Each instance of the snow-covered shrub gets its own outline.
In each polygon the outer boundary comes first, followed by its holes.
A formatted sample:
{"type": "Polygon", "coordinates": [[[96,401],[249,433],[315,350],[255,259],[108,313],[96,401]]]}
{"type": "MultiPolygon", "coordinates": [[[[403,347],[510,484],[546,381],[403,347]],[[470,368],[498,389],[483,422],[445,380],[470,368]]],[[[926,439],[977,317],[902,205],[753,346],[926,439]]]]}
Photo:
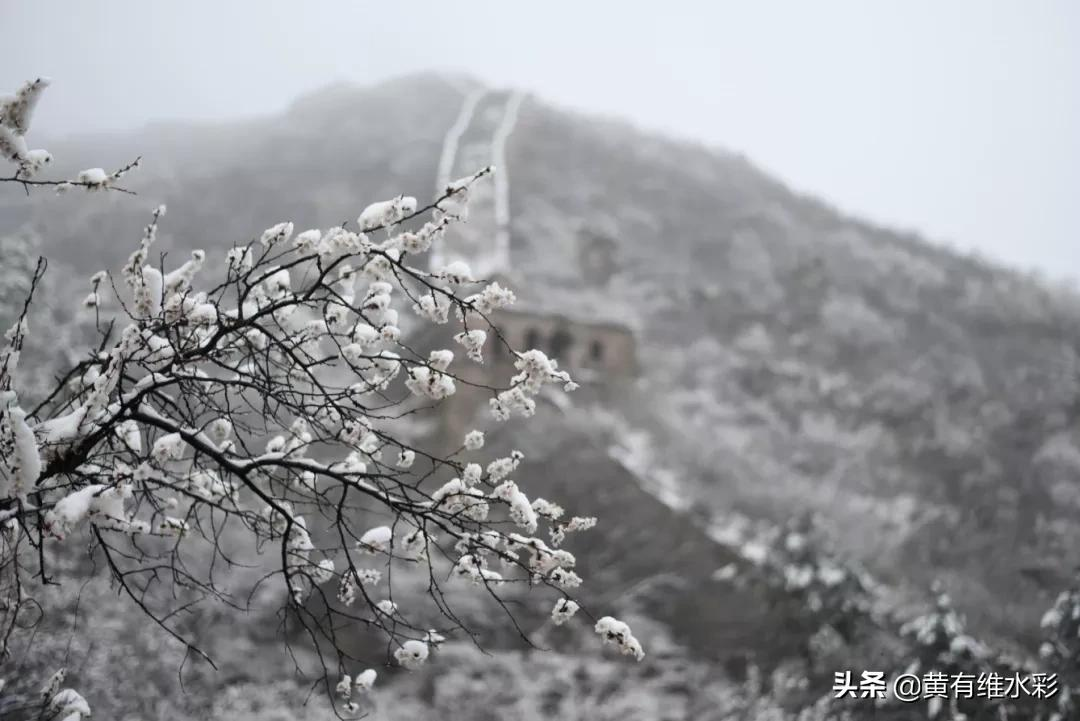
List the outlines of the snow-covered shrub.
{"type": "Polygon", "coordinates": [[[814,519],[805,515],[781,527],[744,528],[734,524],[716,538],[739,556],[743,563],[730,565],[718,570],[714,576],[716,580],[755,585],[767,590],[778,601],[788,601],[794,603],[810,623],[812,632],[838,633],[845,642],[850,640],[858,624],[870,614],[874,582],[862,569],[829,553],[814,519]]]}
{"type": "MultiPolygon", "coordinates": [[[[942,674],[947,678],[964,677],[977,680],[978,688],[994,688],[997,682],[1008,683],[1007,679],[1024,678],[1027,686],[1036,682],[1033,676],[1038,670],[1025,661],[994,648],[991,644],[977,639],[966,626],[964,618],[956,609],[942,582],[935,582],[931,589],[934,597],[932,608],[900,626],[898,634],[909,642],[910,648],[905,651],[902,660],[904,666],[893,673],[942,674]]],[[[925,703],[928,717],[942,717],[941,712],[947,708],[946,718],[1038,718],[1058,700],[1027,694],[992,694],[987,697],[968,698],[964,696],[947,700],[931,698],[925,703]]],[[[910,709],[911,705],[890,699],[890,703],[910,709]]]]}
{"type": "Polygon", "coordinates": [[[1063,718],[1073,718],[1080,710],[1080,584],[1074,583],[1073,587],[1061,592],[1053,604],[1044,614],[1040,622],[1043,635],[1043,642],[1039,650],[1040,659],[1046,672],[1056,674],[1061,688],[1057,700],[1057,706],[1063,718]]]}

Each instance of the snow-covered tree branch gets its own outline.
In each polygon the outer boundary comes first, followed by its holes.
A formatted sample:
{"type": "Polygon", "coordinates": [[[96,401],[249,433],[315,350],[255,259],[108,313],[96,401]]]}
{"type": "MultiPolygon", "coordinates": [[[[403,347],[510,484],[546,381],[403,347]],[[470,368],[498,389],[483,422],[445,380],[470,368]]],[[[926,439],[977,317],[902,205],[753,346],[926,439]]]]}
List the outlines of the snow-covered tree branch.
{"type": "Polygon", "coordinates": [[[117,181],[139,166],[141,158],[137,159],[109,173],[100,167],[82,170],[74,179],[62,180],[41,179],[33,177],[52,162],[53,155],[45,149],[29,149],[26,139],[34,111],[44,90],[50,83],[49,78],[38,78],[23,84],[13,96],[0,96],[0,156],[16,166],[12,176],[0,176],[0,182],[20,183],[28,194],[31,187],[40,186],[51,186],[62,192],[75,187],[82,187],[89,191],[112,190],[130,194],[135,193],[117,185],[117,181]]]}
{"type": "MultiPolygon", "coordinates": [[[[165,207],[155,210],[137,246],[118,273],[100,271],[89,280],[84,305],[96,313],[100,339],[43,400],[33,403],[19,394],[19,355],[38,331],[29,324],[30,298],[0,352],[0,638],[6,642],[35,615],[32,589],[55,580],[47,546],[85,541],[129,601],[197,656],[212,661],[176,623],[179,615],[201,603],[218,602],[243,611],[256,588],[239,591],[228,583],[236,542],[259,548],[269,561],[267,578],[283,590],[282,634],[317,650],[328,692],[335,686],[348,711],[374,680],[347,641],[362,629],[386,634],[388,655],[409,670],[423,665],[447,635],[470,632],[443,592],[445,583],[461,584],[494,598],[516,626],[503,595],[515,587],[548,592],[555,623],[566,623],[583,606],[571,596],[582,581],[564,539],[597,523],[593,517],[568,517],[557,503],[530,496],[511,479],[523,455],[486,456],[483,432],[471,431],[450,454],[426,446],[412,430],[416,418],[468,383],[458,368],[481,361],[496,343],[514,356],[516,373],[499,385],[474,388],[490,396],[490,412],[497,421],[533,414],[536,396],[548,385],[574,390],[570,376],[539,350],[512,349],[493,320],[493,312],[514,302],[514,293],[495,282],[478,281],[461,261],[433,272],[415,258],[442,241],[447,227],[465,218],[470,191],[493,171],[489,168],[448,184],[432,203],[420,209],[414,198],[401,196],[365,207],[354,224],[295,233],[292,223],[278,223],[249,243],[216,257],[199,249],[178,266],[152,254],[165,207]],[[396,568],[420,569],[440,615],[440,624],[394,600],[396,568]],[[413,348],[406,328],[451,324],[460,348],[413,348]]],[[[625,623],[606,616],[595,622],[595,632],[626,655],[643,658],[642,647],[625,623]]],[[[32,84],[5,109],[5,138],[20,137],[40,87],[32,84]]],[[[5,156],[17,163],[19,182],[30,169],[19,145],[5,156]]]]}

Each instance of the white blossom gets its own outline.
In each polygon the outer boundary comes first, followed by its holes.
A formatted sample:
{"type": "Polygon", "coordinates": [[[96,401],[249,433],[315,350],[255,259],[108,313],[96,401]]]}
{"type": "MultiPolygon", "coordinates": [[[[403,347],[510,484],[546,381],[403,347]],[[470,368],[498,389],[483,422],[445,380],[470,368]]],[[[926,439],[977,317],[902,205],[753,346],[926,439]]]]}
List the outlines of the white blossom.
{"type": "Polygon", "coordinates": [[[486,331],[478,329],[459,333],[454,336],[454,340],[465,348],[467,356],[472,360],[478,363],[483,363],[482,349],[487,337],[486,331]]]}
{"type": "Polygon", "coordinates": [[[0,155],[6,160],[23,168],[26,164],[29,151],[24,138],[19,134],[6,126],[0,126],[0,155]]]}
{"type": "Polygon", "coordinates": [[[180,433],[171,433],[160,437],[155,441],[151,453],[152,457],[159,463],[165,463],[169,461],[178,460],[182,457],[184,450],[184,443],[180,433]]]}
{"type": "Polygon", "coordinates": [[[478,463],[469,463],[464,467],[461,478],[462,483],[467,489],[477,485],[482,480],[483,469],[478,463]]]}
{"type": "Polygon", "coordinates": [[[450,375],[422,366],[417,366],[409,369],[406,387],[416,396],[426,397],[435,400],[441,400],[450,396],[456,392],[456,386],[454,380],[450,375]]]}
{"type": "Polygon", "coordinates": [[[433,290],[428,293],[420,296],[413,307],[415,312],[423,318],[433,323],[442,325],[446,323],[452,306],[447,292],[439,292],[433,290]]]}
{"type": "Polygon", "coordinates": [[[474,280],[472,272],[469,266],[463,261],[458,260],[450,263],[437,272],[436,276],[450,283],[458,284],[471,282],[474,280]]]}
{"type": "Polygon", "coordinates": [[[281,222],[265,230],[260,238],[260,242],[265,246],[270,246],[282,242],[287,242],[292,235],[294,226],[292,222],[281,222]]]}
{"type": "Polygon", "coordinates": [[[417,560],[422,559],[427,557],[428,547],[431,539],[423,530],[418,528],[402,537],[400,544],[401,551],[406,558],[417,560]]]}
{"type": "Polygon", "coordinates": [[[453,360],[454,354],[449,350],[443,349],[441,350],[434,350],[430,352],[428,362],[431,368],[437,371],[446,371],[453,360]]]}
{"type": "Polygon", "coordinates": [[[164,289],[166,293],[177,293],[189,289],[196,275],[202,268],[206,255],[203,250],[193,250],[189,260],[175,270],[164,276],[164,289]]]}
{"type": "Polygon", "coordinates": [[[508,289],[504,288],[497,283],[490,283],[478,294],[467,297],[465,303],[473,306],[476,311],[486,316],[499,309],[512,304],[517,300],[514,293],[508,289]]]}
{"type": "Polygon", "coordinates": [[[427,644],[421,641],[413,640],[408,640],[397,649],[394,654],[395,658],[401,666],[409,670],[415,670],[420,668],[425,662],[429,655],[429,648],[427,644]]]}
{"type": "Polygon", "coordinates": [[[402,449],[399,454],[396,464],[399,468],[408,469],[413,465],[416,455],[415,451],[408,449],[402,449]]]}
{"type": "Polygon", "coordinates": [[[579,605],[575,601],[562,597],[556,601],[552,610],[551,615],[553,622],[557,625],[562,625],[575,615],[579,609],[579,605]]]}
{"type": "Polygon", "coordinates": [[[564,509],[560,506],[542,498],[536,498],[532,503],[532,508],[539,516],[552,521],[556,520],[563,515],[564,509]]]}
{"type": "Polygon", "coordinates": [[[132,420],[128,420],[117,425],[115,433],[124,446],[136,454],[141,453],[142,448],[140,428],[136,422],[132,420]]]}
{"type": "Polygon", "coordinates": [[[491,495],[504,501],[509,505],[509,512],[511,520],[529,533],[535,532],[537,527],[537,516],[527,496],[521,492],[513,481],[507,480],[494,489],[491,495]]]}
{"type": "Polygon", "coordinates": [[[492,483],[498,482],[505,478],[517,468],[524,455],[519,451],[513,450],[509,457],[503,457],[495,460],[490,463],[487,468],[487,473],[492,483]]]}
{"type": "Polygon", "coordinates": [[[371,691],[377,677],[377,672],[373,669],[367,669],[356,675],[353,683],[354,689],[360,692],[367,692],[371,691]]]}
{"type": "Polygon", "coordinates": [[[293,241],[293,245],[298,249],[303,251],[317,246],[322,237],[321,231],[317,229],[309,229],[296,235],[293,241]]]}
{"type": "Polygon", "coordinates": [[[377,552],[386,552],[389,548],[392,542],[392,534],[391,529],[387,526],[380,526],[371,529],[364,533],[357,543],[358,547],[369,553],[373,554],[377,552]]]}
{"type": "Polygon", "coordinates": [[[132,487],[127,483],[112,487],[101,484],[89,485],[62,498],[45,516],[45,525],[50,533],[61,538],[84,520],[91,518],[100,525],[118,530],[143,530],[141,525],[136,523],[127,514],[124,506],[125,502],[132,497],[132,487]]]}
{"type": "Polygon", "coordinates": [[[622,654],[631,655],[638,661],[642,660],[645,654],[640,644],[626,624],[610,616],[604,616],[596,623],[595,630],[601,637],[604,643],[616,646],[622,654]]]}
{"type": "Polygon", "coordinates": [[[28,132],[34,111],[42,93],[51,83],[50,78],[40,77],[22,85],[14,96],[6,96],[0,97],[0,126],[7,128],[19,135],[24,135],[28,132]]]}
{"type": "Polygon", "coordinates": [[[108,182],[109,178],[108,174],[100,167],[81,170],[77,176],[77,183],[93,186],[103,186],[108,182]]]}
{"type": "Polygon", "coordinates": [[[398,222],[415,211],[416,207],[416,198],[406,196],[398,196],[390,200],[373,203],[365,208],[357,220],[358,225],[362,231],[366,231],[394,224],[398,222]]]}
{"type": "Polygon", "coordinates": [[[504,580],[501,574],[485,567],[481,558],[471,554],[465,554],[460,557],[456,563],[454,569],[456,574],[469,579],[476,585],[489,585],[502,583],[504,580]]]}

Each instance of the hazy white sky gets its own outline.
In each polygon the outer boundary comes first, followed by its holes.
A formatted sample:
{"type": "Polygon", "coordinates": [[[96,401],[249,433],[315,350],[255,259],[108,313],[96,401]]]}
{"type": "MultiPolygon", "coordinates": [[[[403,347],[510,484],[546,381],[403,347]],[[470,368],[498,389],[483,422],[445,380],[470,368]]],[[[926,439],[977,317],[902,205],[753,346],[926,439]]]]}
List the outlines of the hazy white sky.
{"type": "Polygon", "coordinates": [[[493,83],[520,85],[564,105],[626,117],[643,126],[741,151],[797,188],[824,197],[845,210],[985,253],[1022,267],[1039,267],[1055,277],[1080,277],[1080,5],[1076,0],[806,0],[737,2],[521,2],[495,1],[328,2],[84,0],[0,0],[0,88],[9,93],[25,78],[48,74],[55,82],[39,109],[35,125],[45,133],[137,126],[154,119],[235,117],[275,112],[302,92],[336,81],[370,82],[423,68],[467,71],[493,83]]]}

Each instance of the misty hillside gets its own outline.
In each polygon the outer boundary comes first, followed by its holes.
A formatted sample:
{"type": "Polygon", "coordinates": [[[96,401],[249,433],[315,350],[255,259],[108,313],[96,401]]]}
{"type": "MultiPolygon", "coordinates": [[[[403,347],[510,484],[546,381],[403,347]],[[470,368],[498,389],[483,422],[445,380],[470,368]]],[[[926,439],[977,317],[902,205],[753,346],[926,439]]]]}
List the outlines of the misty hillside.
{"type": "MultiPolygon", "coordinates": [[[[658,486],[640,473],[643,488],[675,490],[664,501],[715,535],[736,517],[781,522],[809,510],[821,515],[839,552],[866,566],[887,589],[898,610],[924,601],[931,582],[940,576],[970,621],[985,632],[1029,648],[1039,614],[1068,580],[1068,570],[1080,560],[1080,533],[1074,520],[1080,499],[1080,301],[1029,277],[842,215],[821,201],[793,192],[741,156],[643,133],[621,122],[574,114],[530,96],[523,104],[506,151],[511,205],[510,248],[521,294],[578,314],[617,318],[636,331],[642,374],[634,385],[598,405],[617,408],[624,420],[591,424],[602,443],[665,471],[658,486]],[[582,244],[597,236],[614,240],[613,271],[600,280],[586,277],[579,261],[582,244]]],[[[404,192],[425,199],[433,194],[442,142],[473,82],[425,74],[366,88],[335,86],[299,99],[281,115],[222,125],[158,125],[127,133],[50,143],[61,174],[90,165],[119,166],[142,154],[145,166],[128,180],[138,195],[0,197],[0,236],[19,231],[54,261],[51,280],[77,300],[91,272],[116,266],[130,251],[153,206],[168,204],[160,244],[177,263],[191,248],[222,248],[252,239],[272,223],[291,219],[299,229],[351,221],[367,203],[404,192]]]]}

